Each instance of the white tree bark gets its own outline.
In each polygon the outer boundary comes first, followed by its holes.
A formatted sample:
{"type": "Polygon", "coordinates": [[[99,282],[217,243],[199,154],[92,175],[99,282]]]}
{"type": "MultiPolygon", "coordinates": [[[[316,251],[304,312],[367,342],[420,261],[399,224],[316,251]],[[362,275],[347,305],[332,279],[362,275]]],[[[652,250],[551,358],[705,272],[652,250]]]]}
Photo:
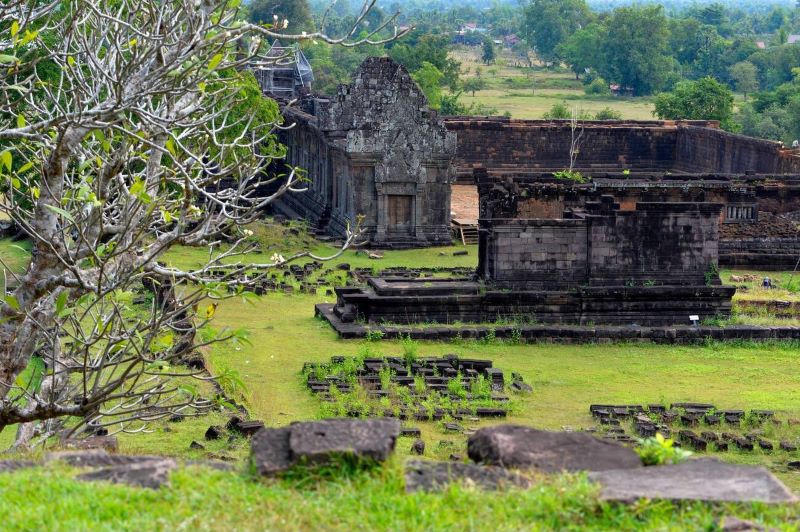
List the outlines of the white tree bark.
{"type": "MultiPolygon", "coordinates": [[[[239,71],[261,54],[263,40],[279,37],[282,41],[318,40],[344,46],[384,42],[399,35],[387,29],[393,18],[362,40],[351,38],[375,2],[368,0],[353,30],[342,39],[318,33],[285,35],[278,28],[244,23],[236,0],[79,0],[49,1],[7,0],[0,9],[0,182],[5,187],[0,209],[30,235],[33,245],[30,265],[0,306],[0,430],[9,425],[66,416],[81,416],[96,425],[115,423],[122,430],[139,430],[140,423],[178,410],[208,407],[208,403],[170,381],[170,377],[195,373],[174,369],[173,362],[192,346],[180,348],[174,336],[191,322],[199,329],[207,327],[213,312],[202,307],[201,300],[226,297],[245,271],[254,283],[276,264],[249,264],[243,259],[249,244],[239,228],[253,221],[266,206],[284,193],[302,190],[302,180],[295,171],[279,178],[269,177],[269,165],[281,155],[273,137],[281,120],[233,112],[242,97],[239,71]],[[179,289],[180,299],[131,313],[130,294],[146,278],[179,289]],[[173,245],[202,243],[213,249],[207,263],[193,270],[178,270],[157,261],[173,245]],[[18,382],[34,356],[42,358],[47,368],[37,389],[18,382]],[[222,235],[239,235],[231,246],[220,246],[222,235]]],[[[225,341],[236,335],[225,330],[205,342],[225,341]]],[[[28,426],[19,432],[29,439],[33,432],[28,426]]],[[[352,232],[345,247],[357,236],[352,232]]]]}

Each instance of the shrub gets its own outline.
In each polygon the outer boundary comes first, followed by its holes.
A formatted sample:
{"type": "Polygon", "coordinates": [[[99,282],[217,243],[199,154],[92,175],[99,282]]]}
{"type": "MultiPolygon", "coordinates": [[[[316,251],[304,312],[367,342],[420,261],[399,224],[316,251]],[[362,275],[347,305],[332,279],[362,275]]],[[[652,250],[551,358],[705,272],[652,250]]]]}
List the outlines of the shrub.
{"type": "Polygon", "coordinates": [[[370,342],[373,342],[382,340],[384,336],[384,332],[380,330],[371,330],[366,332],[366,340],[370,342]]]}
{"type": "Polygon", "coordinates": [[[544,114],[543,118],[548,119],[568,119],[572,118],[572,114],[564,102],[558,102],[553,105],[549,111],[544,114]]]}
{"type": "Polygon", "coordinates": [[[403,353],[403,357],[406,363],[410,364],[416,361],[418,357],[418,345],[416,341],[411,338],[410,334],[408,334],[402,338],[401,342],[403,353]]]}
{"type": "Polygon", "coordinates": [[[609,107],[605,107],[605,108],[597,112],[595,116],[595,120],[621,120],[623,115],[619,112],[609,107]]]}
{"type": "Polygon", "coordinates": [[[636,451],[645,466],[661,465],[668,464],[677,464],[682,462],[689,458],[693,453],[674,446],[674,440],[665,438],[658,432],[655,437],[638,440],[639,444],[636,451]]]}
{"type": "Polygon", "coordinates": [[[581,173],[577,171],[564,170],[562,171],[554,172],[553,174],[554,178],[562,180],[569,180],[573,181],[577,183],[586,183],[588,180],[581,173]]]}
{"type": "Polygon", "coordinates": [[[463,399],[467,398],[467,392],[464,388],[462,381],[462,376],[459,372],[456,377],[448,381],[447,385],[449,393],[458,398],[463,399]]]}
{"type": "Polygon", "coordinates": [[[609,86],[606,80],[601,77],[596,77],[598,78],[593,79],[589,84],[585,86],[584,90],[587,95],[607,95],[611,93],[609,86]]]}

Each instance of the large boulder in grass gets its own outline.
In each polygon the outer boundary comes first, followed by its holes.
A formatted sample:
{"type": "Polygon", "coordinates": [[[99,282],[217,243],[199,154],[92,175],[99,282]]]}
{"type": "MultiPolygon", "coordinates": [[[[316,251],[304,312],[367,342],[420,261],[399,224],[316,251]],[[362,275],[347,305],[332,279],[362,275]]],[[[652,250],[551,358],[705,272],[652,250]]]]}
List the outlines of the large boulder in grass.
{"type": "Polygon", "coordinates": [[[635,468],[642,467],[641,460],[633,450],[616,443],[598,439],[587,433],[577,432],[550,432],[517,425],[500,425],[480,429],[468,439],[468,455],[475,462],[512,468],[529,469],[545,473],[554,473],[564,471],[598,471],[635,468]]]}
{"type": "Polygon", "coordinates": [[[396,418],[380,418],[363,420],[343,419],[334,419],[312,422],[296,423],[286,427],[276,429],[264,428],[255,435],[251,444],[251,459],[257,471],[262,475],[273,475],[300,463],[320,465],[333,462],[343,456],[347,456],[367,461],[382,462],[388,459],[394,450],[400,431],[400,423],[396,418]]]}

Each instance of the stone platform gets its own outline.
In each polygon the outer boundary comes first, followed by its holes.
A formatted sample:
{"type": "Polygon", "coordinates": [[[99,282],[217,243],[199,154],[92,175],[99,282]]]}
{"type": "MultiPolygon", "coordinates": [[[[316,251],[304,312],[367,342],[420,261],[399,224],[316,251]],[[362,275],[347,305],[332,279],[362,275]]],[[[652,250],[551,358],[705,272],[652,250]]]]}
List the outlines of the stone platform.
{"type": "Polygon", "coordinates": [[[588,286],[565,290],[519,290],[499,289],[489,284],[460,279],[427,280],[391,278],[369,278],[366,288],[337,288],[337,303],[333,311],[340,322],[349,323],[358,321],[372,324],[455,323],[492,323],[503,320],[526,321],[533,323],[586,325],[591,324],[656,326],[680,324],[690,324],[690,316],[699,316],[699,320],[729,315],[731,310],[731,298],[736,288],[731,286],[588,286]]]}
{"type": "Polygon", "coordinates": [[[800,327],[731,326],[727,327],[703,326],[627,326],[601,325],[589,326],[552,324],[548,325],[478,325],[458,326],[442,324],[423,328],[404,325],[389,325],[367,324],[363,322],[344,322],[334,313],[334,304],[317,304],[316,315],[328,321],[342,339],[365,338],[369,332],[381,331],[388,340],[409,337],[418,340],[480,339],[492,336],[499,339],[512,337],[531,342],[574,343],[649,342],[668,344],[689,344],[703,342],[707,340],[764,342],[771,341],[800,341],[800,327]]]}

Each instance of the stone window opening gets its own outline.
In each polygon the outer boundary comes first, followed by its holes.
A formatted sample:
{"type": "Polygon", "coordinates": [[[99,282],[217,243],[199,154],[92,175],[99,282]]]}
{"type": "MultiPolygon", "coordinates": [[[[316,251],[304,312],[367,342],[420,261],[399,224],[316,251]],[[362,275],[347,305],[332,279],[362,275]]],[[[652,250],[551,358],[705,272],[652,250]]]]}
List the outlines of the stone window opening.
{"type": "Polygon", "coordinates": [[[745,221],[756,221],[756,208],[751,205],[728,205],[726,208],[726,221],[736,222],[745,221]]]}

